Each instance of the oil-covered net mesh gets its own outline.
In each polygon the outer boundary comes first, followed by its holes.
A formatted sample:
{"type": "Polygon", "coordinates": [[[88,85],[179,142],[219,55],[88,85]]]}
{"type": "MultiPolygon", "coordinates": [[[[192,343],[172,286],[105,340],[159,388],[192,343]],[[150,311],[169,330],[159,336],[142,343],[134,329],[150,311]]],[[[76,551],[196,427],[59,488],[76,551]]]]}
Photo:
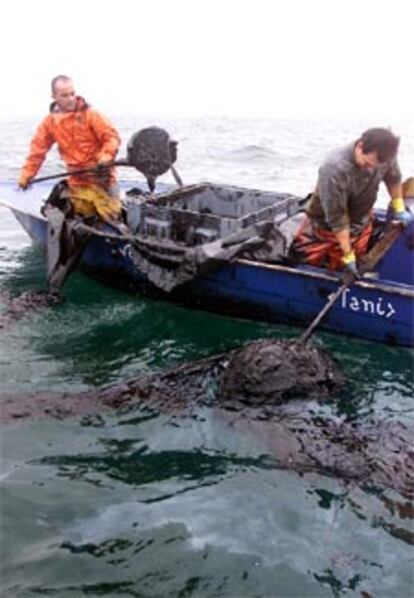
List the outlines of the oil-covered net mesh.
{"type": "Polygon", "coordinates": [[[130,139],[127,146],[127,159],[129,164],[134,166],[146,177],[150,190],[153,191],[156,177],[160,176],[168,171],[177,159],[177,142],[170,139],[169,135],[164,129],[157,127],[149,127],[136,132],[130,139]]]}

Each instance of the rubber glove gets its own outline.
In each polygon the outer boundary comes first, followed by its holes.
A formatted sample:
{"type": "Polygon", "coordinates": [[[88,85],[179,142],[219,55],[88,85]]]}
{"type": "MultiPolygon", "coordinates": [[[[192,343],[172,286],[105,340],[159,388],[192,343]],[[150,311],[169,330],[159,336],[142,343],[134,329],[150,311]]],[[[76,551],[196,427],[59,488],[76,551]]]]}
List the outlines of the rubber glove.
{"type": "Polygon", "coordinates": [[[103,160],[99,160],[96,166],[97,175],[96,176],[105,187],[108,183],[109,185],[110,175],[110,161],[103,160]]]}
{"type": "Polygon", "coordinates": [[[361,277],[360,273],[359,273],[356,261],[356,257],[354,251],[350,251],[349,253],[343,255],[342,260],[342,261],[344,265],[344,269],[348,272],[356,279],[360,279],[361,277]]]}
{"type": "Polygon", "coordinates": [[[394,198],[391,202],[391,207],[393,214],[393,220],[400,222],[405,226],[406,226],[412,221],[414,217],[412,213],[405,208],[404,200],[401,198],[394,198]]]}

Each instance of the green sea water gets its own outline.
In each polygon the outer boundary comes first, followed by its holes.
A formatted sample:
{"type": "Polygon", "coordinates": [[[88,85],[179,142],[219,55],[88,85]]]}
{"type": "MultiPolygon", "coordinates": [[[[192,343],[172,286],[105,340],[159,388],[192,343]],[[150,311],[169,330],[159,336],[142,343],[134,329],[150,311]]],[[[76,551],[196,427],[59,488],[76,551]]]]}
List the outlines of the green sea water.
{"type": "MultiPolygon", "coordinates": [[[[410,500],[391,489],[373,488],[314,473],[302,474],[278,468],[274,460],[271,427],[238,426],[210,408],[197,407],[190,414],[150,412],[143,403],[128,410],[108,410],[82,417],[18,421],[1,427],[1,499],[0,595],[14,597],[26,596],[249,597],[367,596],[409,598],[413,590],[413,512],[410,500]]],[[[0,393],[18,396],[54,391],[70,393],[90,389],[236,347],[245,341],[264,337],[293,338],[301,333],[298,328],[234,319],[114,291],[77,272],[67,281],[64,304],[32,314],[0,332],[0,393]]],[[[315,164],[306,164],[306,149],[315,137],[314,131],[299,123],[262,123],[257,134],[257,123],[228,121],[198,123],[190,120],[178,126],[179,137],[195,140],[182,142],[189,164],[181,167],[188,182],[192,171],[200,181],[212,172],[217,180],[286,189],[296,163],[302,174],[297,186],[310,186],[315,164]],[[283,138],[284,147],[271,141],[283,138]]],[[[313,341],[336,357],[349,380],[349,395],[323,405],[303,405],[335,419],[350,419],[358,424],[399,421],[411,426],[414,419],[412,351],[318,332],[313,341]]],[[[33,246],[10,214],[0,207],[0,288],[14,295],[46,284],[43,252],[33,246]]],[[[3,176],[12,179],[17,170],[14,162],[25,153],[24,145],[12,159],[3,141],[3,176]]],[[[4,123],[3,140],[31,130],[4,123]]],[[[333,127],[326,132],[325,146],[335,141],[333,127]]],[[[403,154],[406,162],[414,153],[403,154]]]]}

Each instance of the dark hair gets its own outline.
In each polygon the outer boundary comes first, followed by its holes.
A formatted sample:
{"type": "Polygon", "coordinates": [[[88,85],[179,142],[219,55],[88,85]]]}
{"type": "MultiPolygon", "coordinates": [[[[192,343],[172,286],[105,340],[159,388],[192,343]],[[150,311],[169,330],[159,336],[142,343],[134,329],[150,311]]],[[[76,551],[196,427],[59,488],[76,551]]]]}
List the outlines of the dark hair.
{"type": "Polygon", "coordinates": [[[375,152],[377,153],[377,157],[380,163],[388,161],[394,158],[397,153],[400,140],[390,130],[383,128],[371,128],[363,133],[359,141],[362,141],[362,150],[364,154],[375,152]]]}
{"type": "Polygon", "coordinates": [[[71,81],[71,78],[65,75],[58,75],[53,78],[51,82],[51,88],[52,94],[55,93],[55,89],[56,85],[59,81],[66,82],[71,81]]]}

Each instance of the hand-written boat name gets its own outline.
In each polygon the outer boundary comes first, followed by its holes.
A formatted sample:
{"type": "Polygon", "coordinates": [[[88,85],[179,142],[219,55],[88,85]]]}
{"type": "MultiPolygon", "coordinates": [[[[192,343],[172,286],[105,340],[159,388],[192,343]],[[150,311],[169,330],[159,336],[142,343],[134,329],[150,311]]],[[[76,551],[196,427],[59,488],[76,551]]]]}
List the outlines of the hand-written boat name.
{"type": "Polygon", "coordinates": [[[341,307],[345,309],[349,309],[355,312],[362,312],[387,318],[392,317],[396,312],[391,302],[383,300],[383,297],[379,297],[375,300],[370,300],[362,298],[358,298],[354,295],[351,294],[351,290],[348,288],[343,292],[341,302],[341,307]]]}
{"type": "Polygon", "coordinates": [[[132,258],[132,247],[130,243],[126,243],[125,245],[121,246],[118,247],[118,250],[121,255],[123,255],[124,258],[131,260],[132,258]]]}

